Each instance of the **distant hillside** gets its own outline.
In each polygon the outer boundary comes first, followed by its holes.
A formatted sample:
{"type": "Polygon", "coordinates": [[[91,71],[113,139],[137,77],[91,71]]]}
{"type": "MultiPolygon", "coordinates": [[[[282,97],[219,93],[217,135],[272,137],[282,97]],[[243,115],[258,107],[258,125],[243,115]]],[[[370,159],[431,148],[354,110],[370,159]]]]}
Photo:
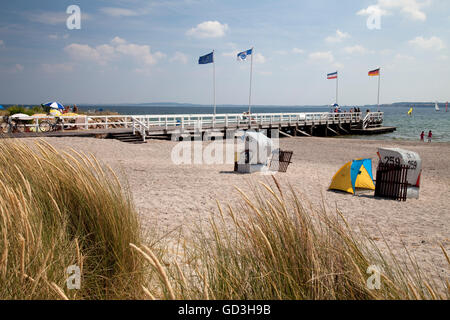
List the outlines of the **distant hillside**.
{"type": "Polygon", "coordinates": [[[199,105],[189,103],[185,103],[167,102],[154,102],[150,103],[146,103],[130,104],[120,104],[123,105],[142,106],[175,106],[179,107],[184,106],[197,106],[199,105]]]}
{"type": "MultiPolygon", "coordinates": [[[[79,103],[76,105],[83,107],[109,107],[113,106],[124,107],[184,107],[211,107],[211,104],[198,104],[188,103],[166,102],[150,102],[148,103],[117,103],[101,104],[79,103]]],[[[422,107],[434,107],[435,102],[398,102],[390,104],[381,104],[380,107],[403,107],[407,106],[422,107]]],[[[318,107],[316,108],[331,107],[328,105],[264,105],[252,105],[255,107],[270,107],[274,108],[279,107],[307,107],[311,108],[318,107]]],[[[341,107],[359,107],[372,109],[377,107],[377,104],[356,105],[352,105],[346,104],[341,107]]],[[[222,108],[225,107],[242,107],[247,105],[231,104],[218,104],[217,106],[222,108]]],[[[41,104],[14,104],[21,106],[32,106],[39,105],[41,104]]],[[[12,104],[3,104],[3,108],[7,108],[13,105],[12,104]]],[[[446,102],[437,102],[441,106],[445,106],[446,102]]],[[[66,105],[73,105],[73,103],[69,104],[66,103],[66,105]]]]}

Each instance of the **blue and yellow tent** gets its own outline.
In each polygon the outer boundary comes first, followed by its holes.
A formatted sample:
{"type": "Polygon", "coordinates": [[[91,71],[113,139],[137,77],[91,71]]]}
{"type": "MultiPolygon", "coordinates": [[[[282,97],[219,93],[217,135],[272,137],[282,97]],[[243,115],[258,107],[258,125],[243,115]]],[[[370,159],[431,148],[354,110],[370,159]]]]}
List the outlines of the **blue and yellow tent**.
{"type": "Polygon", "coordinates": [[[364,189],[375,190],[372,171],[372,163],[371,159],[358,159],[347,163],[335,174],[332,180],[329,190],[338,190],[347,192],[353,194],[355,193],[356,188],[360,188],[364,189]]]}

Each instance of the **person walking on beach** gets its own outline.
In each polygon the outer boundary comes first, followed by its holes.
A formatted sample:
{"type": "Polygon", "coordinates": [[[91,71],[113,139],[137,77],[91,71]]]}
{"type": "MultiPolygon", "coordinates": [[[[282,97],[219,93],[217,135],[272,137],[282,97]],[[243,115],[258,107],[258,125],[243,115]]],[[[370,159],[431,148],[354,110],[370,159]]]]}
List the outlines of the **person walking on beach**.
{"type": "Polygon", "coordinates": [[[428,143],[431,143],[432,139],[432,131],[430,130],[428,134],[428,143]]]}
{"type": "Polygon", "coordinates": [[[421,142],[424,142],[424,138],[425,134],[423,130],[421,134],[420,133],[420,138],[421,142]]]}

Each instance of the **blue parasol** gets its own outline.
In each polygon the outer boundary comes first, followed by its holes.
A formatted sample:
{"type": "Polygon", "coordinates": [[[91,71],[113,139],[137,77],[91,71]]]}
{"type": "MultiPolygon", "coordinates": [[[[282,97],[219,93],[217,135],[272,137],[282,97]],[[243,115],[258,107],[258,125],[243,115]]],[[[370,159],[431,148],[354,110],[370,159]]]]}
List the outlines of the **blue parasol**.
{"type": "Polygon", "coordinates": [[[53,109],[59,109],[64,110],[64,106],[61,104],[57,102],[48,102],[50,103],[43,104],[43,106],[47,106],[53,109]]]}

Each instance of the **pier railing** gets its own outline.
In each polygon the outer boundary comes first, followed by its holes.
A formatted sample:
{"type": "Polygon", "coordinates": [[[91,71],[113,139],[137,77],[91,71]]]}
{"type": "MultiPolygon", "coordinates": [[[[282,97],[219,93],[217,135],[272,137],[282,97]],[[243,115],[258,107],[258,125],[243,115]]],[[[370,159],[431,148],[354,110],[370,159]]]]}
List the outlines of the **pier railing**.
{"type": "Polygon", "coordinates": [[[158,115],[132,116],[137,119],[146,124],[148,128],[156,128],[169,129],[175,127],[180,127],[182,128],[194,126],[201,124],[203,127],[214,128],[223,128],[239,126],[265,124],[265,125],[290,124],[314,123],[338,122],[352,122],[356,123],[362,120],[361,113],[272,113],[268,114],[254,114],[250,115],[236,114],[223,114],[213,115],[209,114],[187,115],[158,115]]]}
{"type": "Polygon", "coordinates": [[[367,129],[371,124],[379,124],[383,122],[383,113],[379,112],[376,112],[372,113],[367,113],[363,120],[363,126],[362,124],[363,129],[367,129]]]}
{"type": "MultiPolygon", "coordinates": [[[[242,127],[253,127],[259,125],[302,125],[334,123],[344,123],[361,124],[363,128],[367,128],[371,124],[378,124],[383,122],[383,112],[374,112],[365,114],[361,113],[336,113],[320,112],[318,113],[266,113],[246,115],[247,114],[219,114],[215,115],[211,114],[173,115],[111,115],[93,116],[89,115],[69,116],[61,116],[64,121],[63,129],[69,130],[74,129],[88,130],[95,129],[104,129],[127,128],[132,129],[134,133],[138,132],[144,136],[147,133],[158,130],[171,130],[179,128],[195,127],[200,125],[204,128],[215,129],[242,127]]],[[[39,124],[44,120],[56,121],[54,116],[32,116],[26,123],[27,131],[39,132],[39,124]]]]}

